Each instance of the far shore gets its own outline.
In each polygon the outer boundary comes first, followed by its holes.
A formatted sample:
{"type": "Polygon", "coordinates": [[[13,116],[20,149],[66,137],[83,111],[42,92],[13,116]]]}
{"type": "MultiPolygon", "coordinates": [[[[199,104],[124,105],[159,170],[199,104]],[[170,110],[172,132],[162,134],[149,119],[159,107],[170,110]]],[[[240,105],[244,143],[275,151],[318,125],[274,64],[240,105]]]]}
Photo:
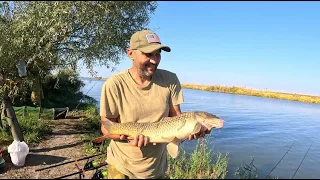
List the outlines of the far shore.
{"type": "MultiPolygon", "coordinates": [[[[302,94],[290,93],[278,92],[266,90],[258,90],[247,88],[234,86],[212,85],[208,85],[188,84],[181,84],[182,88],[189,89],[201,90],[215,92],[234,94],[253,96],[268,98],[281,99],[286,100],[303,102],[308,103],[320,104],[320,96],[306,95],[302,94]]],[[[80,77],[84,79],[99,80],[107,80],[107,78],[101,77],[80,77]]]]}
{"type": "Polygon", "coordinates": [[[263,97],[268,98],[281,99],[286,100],[303,102],[310,103],[320,104],[320,96],[316,96],[299,94],[287,93],[270,91],[266,90],[256,90],[248,88],[232,86],[211,85],[207,85],[187,84],[182,84],[182,88],[191,89],[201,90],[208,91],[225,93],[234,94],[263,97]]]}

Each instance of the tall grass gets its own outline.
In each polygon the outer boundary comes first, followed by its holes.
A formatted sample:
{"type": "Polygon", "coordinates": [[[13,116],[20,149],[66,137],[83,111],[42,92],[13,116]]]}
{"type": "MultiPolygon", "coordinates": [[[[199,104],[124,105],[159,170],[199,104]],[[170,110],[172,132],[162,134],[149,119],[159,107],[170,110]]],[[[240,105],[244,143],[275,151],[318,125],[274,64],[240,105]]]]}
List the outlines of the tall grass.
{"type": "Polygon", "coordinates": [[[182,87],[188,89],[193,89],[209,91],[226,93],[235,94],[245,95],[263,97],[267,98],[284,99],[282,100],[298,101],[303,102],[320,104],[320,98],[319,96],[315,96],[298,94],[287,93],[277,92],[265,90],[265,91],[261,90],[257,90],[241,87],[231,86],[211,85],[213,86],[206,85],[186,84],[182,84],[182,87]]]}
{"type": "Polygon", "coordinates": [[[87,124],[89,132],[78,136],[80,139],[86,141],[85,145],[84,146],[84,151],[89,154],[94,154],[100,152],[105,152],[108,145],[110,141],[109,140],[105,140],[104,142],[100,144],[96,144],[92,142],[93,139],[103,135],[102,134],[100,128],[100,116],[98,111],[94,103],[91,103],[81,107],[81,111],[84,112],[85,116],[86,117],[80,118],[80,121],[87,124]]]}
{"type": "Polygon", "coordinates": [[[226,175],[227,171],[228,159],[228,154],[223,155],[219,153],[214,156],[214,153],[209,149],[207,144],[203,142],[201,143],[200,139],[199,139],[195,149],[191,154],[187,154],[181,147],[179,155],[176,159],[172,159],[169,155],[168,158],[168,163],[169,167],[168,168],[167,177],[171,179],[224,179],[226,175]]]}

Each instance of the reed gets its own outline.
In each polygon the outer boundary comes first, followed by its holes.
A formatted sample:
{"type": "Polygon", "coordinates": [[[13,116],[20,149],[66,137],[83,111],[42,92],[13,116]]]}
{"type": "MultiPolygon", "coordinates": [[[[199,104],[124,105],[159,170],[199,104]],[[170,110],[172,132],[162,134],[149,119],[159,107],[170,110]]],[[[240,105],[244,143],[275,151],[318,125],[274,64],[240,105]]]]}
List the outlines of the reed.
{"type": "Polygon", "coordinates": [[[208,85],[188,84],[182,84],[182,88],[188,89],[192,89],[208,91],[225,93],[234,94],[263,97],[266,98],[270,98],[286,100],[303,102],[307,103],[311,103],[320,104],[320,98],[319,96],[315,96],[291,93],[278,92],[266,90],[258,90],[242,87],[231,86],[215,85],[208,85]]]}

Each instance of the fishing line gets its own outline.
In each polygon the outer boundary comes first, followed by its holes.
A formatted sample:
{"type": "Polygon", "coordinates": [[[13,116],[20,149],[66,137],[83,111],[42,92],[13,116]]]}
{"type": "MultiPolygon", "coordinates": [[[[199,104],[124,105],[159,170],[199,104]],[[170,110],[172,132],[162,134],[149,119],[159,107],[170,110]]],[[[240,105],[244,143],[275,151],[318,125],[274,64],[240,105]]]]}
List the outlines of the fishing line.
{"type": "Polygon", "coordinates": [[[295,143],[295,141],[288,150],[278,162],[275,167],[273,167],[271,171],[269,173],[265,178],[266,179],[271,173],[278,165],[280,163],[287,153],[288,153],[295,143]]]}
{"type": "MultiPolygon", "coordinates": [[[[85,95],[87,95],[92,89],[99,81],[101,78],[100,76],[97,81],[96,79],[96,81],[91,88],[87,91],[85,95]]],[[[81,103],[80,101],[72,112],[71,114],[73,114],[73,113],[77,108],[80,104],[81,103]]]]}
{"type": "Polygon", "coordinates": [[[86,95],[90,92],[88,91],[92,91],[90,90],[95,86],[97,82],[100,82],[98,81],[102,78],[100,77],[99,76],[98,80],[96,80],[95,84],[89,89],[85,95],[86,95]]]}
{"type": "Polygon", "coordinates": [[[298,170],[303,162],[311,147],[313,143],[314,142],[312,142],[307,151],[299,166],[295,172],[292,178],[290,179],[293,179],[298,170]]]}

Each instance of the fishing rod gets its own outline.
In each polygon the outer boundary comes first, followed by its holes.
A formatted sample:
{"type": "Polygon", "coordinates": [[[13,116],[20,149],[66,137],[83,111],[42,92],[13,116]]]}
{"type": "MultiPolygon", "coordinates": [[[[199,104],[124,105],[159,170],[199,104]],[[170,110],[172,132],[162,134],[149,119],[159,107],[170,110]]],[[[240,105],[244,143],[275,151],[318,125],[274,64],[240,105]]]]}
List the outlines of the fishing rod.
{"type": "MultiPolygon", "coordinates": [[[[107,139],[120,140],[120,135],[114,134],[111,134],[107,135],[106,137],[106,135],[95,138],[91,141],[94,143],[101,143],[105,140],[107,139]]],[[[131,137],[126,137],[126,140],[132,140],[135,138],[131,137]]]]}
{"type": "Polygon", "coordinates": [[[312,142],[307,151],[299,166],[298,167],[295,172],[291,179],[295,178],[294,177],[301,165],[309,151],[313,143],[314,142],[312,142]]]}
{"type": "Polygon", "coordinates": [[[293,146],[295,143],[295,141],[288,150],[282,157],[278,162],[272,169],[269,173],[265,178],[265,180],[268,176],[269,178],[269,176],[274,169],[275,169],[285,156],[290,150],[293,146]]]}
{"type": "Polygon", "coordinates": [[[107,176],[107,172],[106,171],[98,170],[100,168],[107,165],[109,163],[104,162],[104,163],[99,164],[93,161],[89,161],[91,162],[87,162],[82,169],[80,168],[76,165],[76,166],[78,169],[78,171],[76,172],[65,175],[55,178],[53,179],[60,179],[71,176],[79,174],[79,179],[81,179],[85,178],[85,172],[88,171],[92,170],[96,170],[96,171],[93,175],[91,179],[98,179],[105,178],[107,176]]]}
{"type": "Polygon", "coordinates": [[[62,163],[46,167],[35,170],[36,172],[39,171],[40,171],[51,168],[63,165],[68,164],[70,163],[79,161],[92,158],[92,157],[99,156],[104,154],[106,153],[103,152],[93,155],[82,158],[75,160],[69,161],[62,163]]]}
{"type": "MultiPolygon", "coordinates": [[[[88,91],[87,91],[85,95],[87,95],[97,83],[97,81],[98,83],[100,79],[101,81],[102,77],[98,77],[98,79],[88,91]]],[[[75,108],[75,111],[77,109],[81,102],[79,102],[75,108]]],[[[74,112],[73,110],[71,114],[74,112]]]]}

